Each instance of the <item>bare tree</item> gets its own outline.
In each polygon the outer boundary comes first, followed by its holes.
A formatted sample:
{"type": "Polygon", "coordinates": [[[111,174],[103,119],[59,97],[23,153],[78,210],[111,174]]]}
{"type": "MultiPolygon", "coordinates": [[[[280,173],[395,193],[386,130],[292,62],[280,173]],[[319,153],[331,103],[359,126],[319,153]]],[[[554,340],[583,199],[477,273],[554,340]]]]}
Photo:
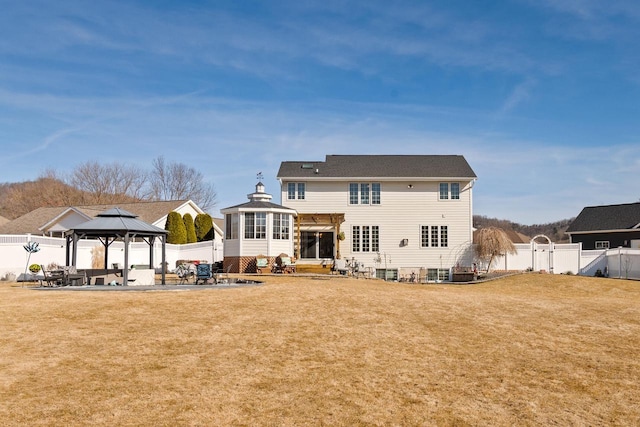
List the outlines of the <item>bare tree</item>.
{"type": "Polygon", "coordinates": [[[487,263],[487,271],[489,271],[493,260],[498,256],[504,255],[508,253],[513,254],[517,253],[515,246],[502,229],[495,227],[486,227],[477,231],[475,235],[475,251],[478,258],[487,263]]]}
{"type": "Polygon", "coordinates": [[[88,199],[86,203],[99,204],[138,201],[144,199],[144,190],[146,183],[147,174],[139,168],[133,166],[115,162],[110,164],[103,164],[96,161],[90,161],[76,167],[69,180],[70,185],[85,192],[88,199]]]}
{"type": "Polygon", "coordinates": [[[182,163],[175,162],[169,163],[165,162],[164,158],[161,156],[153,160],[153,170],[149,177],[149,183],[152,200],[176,200],[191,199],[201,207],[206,210],[214,206],[216,202],[216,193],[213,185],[205,182],[202,173],[182,163]]]}

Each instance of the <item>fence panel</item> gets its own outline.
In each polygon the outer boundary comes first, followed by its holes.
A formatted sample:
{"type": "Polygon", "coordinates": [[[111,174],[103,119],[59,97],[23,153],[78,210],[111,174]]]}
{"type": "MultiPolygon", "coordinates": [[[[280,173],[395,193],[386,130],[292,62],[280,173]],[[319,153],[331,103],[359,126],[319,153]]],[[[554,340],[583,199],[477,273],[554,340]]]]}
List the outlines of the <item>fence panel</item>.
{"type": "MultiPolygon", "coordinates": [[[[46,266],[53,263],[64,266],[66,262],[66,239],[41,236],[23,235],[0,235],[0,279],[10,273],[17,276],[25,270],[27,261],[46,266]],[[30,241],[39,242],[40,250],[29,257],[23,246],[30,241]]],[[[223,257],[222,243],[217,241],[209,241],[182,245],[166,244],[166,259],[169,270],[175,269],[176,261],[185,259],[215,262],[222,261],[223,257]]],[[[103,259],[103,244],[97,240],[79,240],[77,245],[76,264],[78,268],[93,268],[93,258],[98,258],[98,267],[102,267],[103,259]]],[[[143,242],[131,242],[130,247],[128,265],[144,265],[149,264],[149,245],[143,242]]],[[[124,242],[115,240],[109,247],[108,267],[116,262],[124,267],[124,242]]],[[[160,268],[162,257],[162,242],[156,242],[153,247],[154,268],[160,268]]]]}
{"type": "Polygon", "coordinates": [[[611,250],[608,250],[606,256],[607,260],[608,276],[614,278],[631,279],[640,280],[640,249],[620,248],[611,250]]]}

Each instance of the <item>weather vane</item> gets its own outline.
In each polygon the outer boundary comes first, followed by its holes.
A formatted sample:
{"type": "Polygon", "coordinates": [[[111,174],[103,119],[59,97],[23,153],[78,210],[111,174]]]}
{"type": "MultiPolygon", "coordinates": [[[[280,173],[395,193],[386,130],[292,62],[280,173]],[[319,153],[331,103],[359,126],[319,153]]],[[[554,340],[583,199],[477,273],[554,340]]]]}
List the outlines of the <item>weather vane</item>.
{"type": "Polygon", "coordinates": [[[256,179],[260,181],[263,180],[263,176],[262,172],[258,172],[256,178],[256,179]]]}

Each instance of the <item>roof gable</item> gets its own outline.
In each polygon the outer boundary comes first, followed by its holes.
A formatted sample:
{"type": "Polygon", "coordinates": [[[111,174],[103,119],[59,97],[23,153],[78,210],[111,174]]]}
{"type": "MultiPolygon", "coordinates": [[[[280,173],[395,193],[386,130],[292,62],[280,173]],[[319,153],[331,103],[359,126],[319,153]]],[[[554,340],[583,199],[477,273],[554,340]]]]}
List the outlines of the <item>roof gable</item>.
{"type": "Polygon", "coordinates": [[[625,204],[585,207],[572,223],[569,226],[566,232],[570,233],[596,231],[629,230],[638,228],[640,224],[640,203],[633,203],[629,204],[625,204]]]}
{"type": "Polygon", "coordinates": [[[327,155],[325,161],[282,161],[277,177],[282,178],[387,178],[464,178],[471,179],[478,178],[463,156],[459,155],[327,155]]]}

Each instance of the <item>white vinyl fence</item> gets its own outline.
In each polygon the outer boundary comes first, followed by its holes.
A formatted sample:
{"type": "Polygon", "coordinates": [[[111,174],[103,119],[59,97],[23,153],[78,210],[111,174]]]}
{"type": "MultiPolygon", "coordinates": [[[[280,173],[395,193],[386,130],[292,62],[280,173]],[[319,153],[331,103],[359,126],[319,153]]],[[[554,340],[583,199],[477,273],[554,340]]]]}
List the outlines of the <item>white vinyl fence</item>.
{"type": "Polygon", "coordinates": [[[517,254],[509,254],[496,258],[491,265],[491,270],[530,271],[541,271],[558,274],[582,274],[584,269],[589,266],[605,252],[604,250],[596,250],[584,251],[580,243],[572,244],[561,244],[549,243],[542,244],[534,242],[525,244],[515,244],[517,254]]]}
{"type": "MultiPolygon", "coordinates": [[[[29,235],[0,235],[0,279],[12,274],[18,277],[24,272],[29,258],[29,264],[40,264],[46,266],[53,263],[64,267],[66,260],[66,242],[64,238],[59,238],[29,235]],[[40,251],[29,255],[23,246],[31,241],[38,242],[40,251]]],[[[223,247],[222,242],[214,240],[203,242],[181,245],[166,244],[166,259],[169,271],[174,269],[177,260],[201,260],[211,263],[223,260],[223,247]]],[[[92,268],[92,257],[97,248],[104,248],[99,240],[80,240],[78,244],[77,267],[81,269],[86,268],[92,268]]],[[[134,265],[149,265],[149,245],[144,242],[131,242],[129,248],[129,264],[134,265]]],[[[115,241],[109,246],[108,264],[117,263],[124,266],[124,244],[120,241],[115,241]]],[[[162,243],[158,240],[154,245],[153,250],[154,268],[160,269],[162,260],[162,243]]],[[[103,260],[102,256],[98,259],[103,260]]]]}
{"type": "MultiPolygon", "coordinates": [[[[614,278],[631,279],[640,280],[640,249],[620,248],[607,250],[606,256],[606,267],[608,270],[606,273],[609,277],[614,278]]],[[[604,268],[601,272],[605,272],[604,268]]]]}
{"type": "MultiPolygon", "coordinates": [[[[581,244],[542,244],[534,242],[527,244],[516,244],[517,254],[502,256],[495,259],[491,266],[491,270],[530,271],[543,271],[556,274],[577,274],[587,276],[595,276],[599,269],[601,273],[614,278],[623,278],[640,280],[640,249],[622,248],[603,250],[582,250],[581,244]]],[[[487,268],[481,264],[481,268],[487,268]]]]}

